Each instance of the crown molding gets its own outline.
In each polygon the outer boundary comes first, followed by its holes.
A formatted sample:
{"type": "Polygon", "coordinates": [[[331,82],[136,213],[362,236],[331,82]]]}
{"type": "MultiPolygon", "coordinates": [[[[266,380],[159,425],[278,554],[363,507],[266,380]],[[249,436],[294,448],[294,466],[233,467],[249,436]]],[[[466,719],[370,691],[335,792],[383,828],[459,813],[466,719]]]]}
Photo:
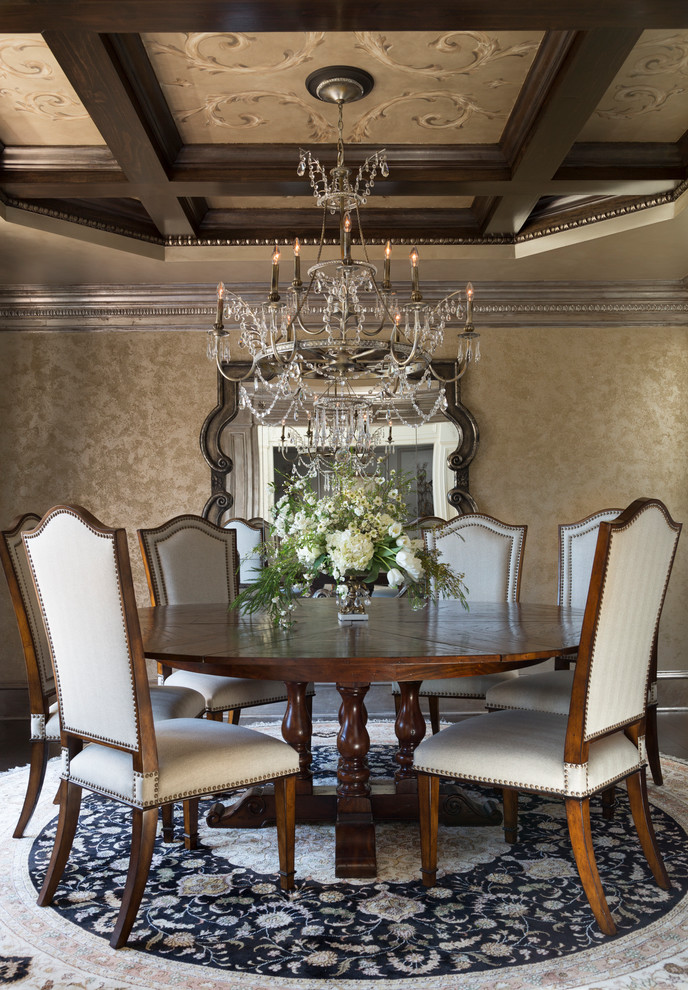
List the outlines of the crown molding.
{"type": "MultiPolygon", "coordinates": [[[[59,288],[51,286],[29,285],[0,289],[0,332],[113,332],[207,331],[213,324],[216,312],[215,285],[204,284],[170,285],[70,286],[59,288]]],[[[581,327],[688,326],[688,279],[672,281],[624,282],[521,282],[475,283],[474,317],[477,328],[581,327]]],[[[435,282],[423,286],[426,301],[439,300],[457,287],[449,283],[435,282]]],[[[232,290],[248,300],[261,301],[265,299],[265,286],[254,284],[234,285],[232,290]]]]}

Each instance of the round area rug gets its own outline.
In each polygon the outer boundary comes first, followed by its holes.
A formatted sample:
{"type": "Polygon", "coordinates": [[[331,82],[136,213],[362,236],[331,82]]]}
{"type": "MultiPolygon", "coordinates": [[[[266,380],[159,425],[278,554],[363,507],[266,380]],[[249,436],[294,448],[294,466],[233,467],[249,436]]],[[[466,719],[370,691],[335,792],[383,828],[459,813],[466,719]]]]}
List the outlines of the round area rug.
{"type": "MultiPolygon", "coordinates": [[[[0,982],[45,990],[64,988],[224,987],[239,990],[334,990],[390,987],[396,990],[477,990],[489,987],[511,990],[529,987],[686,988],[688,980],[688,765],[664,758],[665,788],[651,788],[655,829],[674,888],[666,893],[656,885],[640,851],[623,790],[612,822],[603,821],[599,803],[593,806],[593,834],[602,882],[620,933],[612,939],[602,935],[594,922],[570,853],[563,803],[536,796],[521,798],[519,843],[506,846],[501,827],[440,828],[438,885],[426,891],[419,881],[420,854],[417,827],[403,823],[377,826],[378,878],[368,881],[342,881],[333,876],[333,826],[296,826],[296,896],[288,900],[276,887],[277,857],[274,830],[213,830],[202,825],[200,849],[187,853],[181,844],[157,844],[146,892],[127,948],[116,952],[108,946],[128,862],[129,814],[124,808],[90,795],[84,799],[75,845],[52,908],[38,909],[34,903],[52,847],[56,809],[45,801],[25,840],[3,842],[3,856],[14,860],[4,873],[1,914],[0,982]]],[[[318,783],[334,779],[336,725],[315,726],[314,763],[318,783]]],[[[376,750],[370,764],[373,778],[391,775],[393,728],[387,723],[369,726],[376,750]]],[[[3,831],[10,835],[22,794],[18,771],[0,777],[3,831]]],[[[43,792],[54,794],[52,778],[43,792]]]]}

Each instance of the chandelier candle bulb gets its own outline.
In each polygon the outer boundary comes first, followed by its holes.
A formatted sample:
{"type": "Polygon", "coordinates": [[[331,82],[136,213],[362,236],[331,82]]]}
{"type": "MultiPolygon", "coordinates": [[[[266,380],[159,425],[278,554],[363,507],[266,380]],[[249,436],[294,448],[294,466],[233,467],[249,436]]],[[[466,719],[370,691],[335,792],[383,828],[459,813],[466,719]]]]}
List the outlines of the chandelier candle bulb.
{"type": "Polygon", "coordinates": [[[217,302],[216,325],[217,329],[222,329],[223,325],[223,318],[224,296],[225,287],[223,282],[220,282],[217,287],[217,302]]]}
{"type": "Polygon", "coordinates": [[[279,248],[276,243],[272,256],[272,275],[271,282],[270,301],[274,302],[279,300],[278,286],[279,278],[279,261],[281,256],[279,248]]]}
{"type": "Polygon", "coordinates": [[[346,262],[351,262],[351,219],[349,214],[347,213],[344,218],[341,230],[341,239],[342,259],[346,262]]]}
{"type": "Polygon", "coordinates": [[[468,282],[466,286],[466,326],[472,326],[473,322],[473,307],[474,289],[471,282],[468,282]]]}
{"type": "Polygon", "coordinates": [[[419,288],[419,255],[416,247],[414,247],[409,256],[411,265],[412,277],[412,287],[411,300],[414,302],[422,301],[422,295],[419,288]]]}
{"type": "Polygon", "coordinates": [[[390,273],[391,244],[388,239],[385,249],[384,272],[383,283],[382,287],[384,291],[389,291],[391,288],[390,273]]]}
{"type": "Polygon", "coordinates": [[[292,284],[294,288],[300,288],[302,285],[300,267],[300,243],[298,237],[294,241],[293,247],[294,257],[294,275],[292,284]]]}

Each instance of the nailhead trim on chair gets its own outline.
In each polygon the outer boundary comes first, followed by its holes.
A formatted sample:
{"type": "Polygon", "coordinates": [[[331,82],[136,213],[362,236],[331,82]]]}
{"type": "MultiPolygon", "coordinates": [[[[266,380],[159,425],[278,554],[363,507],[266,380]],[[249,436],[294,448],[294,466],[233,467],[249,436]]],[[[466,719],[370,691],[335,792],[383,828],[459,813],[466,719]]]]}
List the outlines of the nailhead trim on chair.
{"type": "MultiPolygon", "coordinates": [[[[641,769],[647,764],[644,759],[636,765],[586,791],[568,791],[560,789],[537,787],[532,784],[495,777],[488,778],[476,775],[460,774],[456,775],[456,779],[462,781],[472,781],[489,784],[495,787],[503,787],[532,792],[559,795],[567,797],[578,797],[582,798],[598,792],[627,777],[641,769]]],[[[421,772],[442,777],[455,776],[446,774],[443,770],[414,764],[414,769],[421,772]]]]}
{"type": "MultiPolygon", "coordinates": [[[[95,787],[92,782],[70,774],[62,769],[60,776],[70,782],[94,792],[120,801],[130,806],[144,810],[148,808],[159,806],[158,787],[156,782],[154,793],[154,797],[145,802],[134,795],[127,795],[102,787],[95,787]]],[[[218,782],[208,789],[206,793],[211,794],[218,792],[242,789],[267,780],[271,781],[278,778],[292,776],[299,772],[297,767],[293,770],[282,773],[272,772],[235,781],[218,782]]],[[[194,797],[199,796],[199,791],[190,789],[183,792],[179,792],[165,797],[165,803],[183,800],[190,796],[194,797]]],[[[140,792],[143,787],[144,775],[134,773],[133,776],[136,790],[140,792]]],[[[157,774],[149,774],[144,777],[157,777],[157,774]]]]}
{"type": "MultiPolygon", "coordinates": [[[[260,705],[280,702],[284,700],[284,693],[271,698],[260,699],[260,705]]],[[[243,705],[237,704],[231,707],[234,709],[241,709],[245,707],[258,707],[257,701],[251,701],[243,705]]],[[[228,710],[226,705],[211,708],[207,706],[203,711],[212,712],[223,712],[228,710]]],[[[306,696],[314,696],[316,690],[312,689],[306,692],[306,696]]]]}

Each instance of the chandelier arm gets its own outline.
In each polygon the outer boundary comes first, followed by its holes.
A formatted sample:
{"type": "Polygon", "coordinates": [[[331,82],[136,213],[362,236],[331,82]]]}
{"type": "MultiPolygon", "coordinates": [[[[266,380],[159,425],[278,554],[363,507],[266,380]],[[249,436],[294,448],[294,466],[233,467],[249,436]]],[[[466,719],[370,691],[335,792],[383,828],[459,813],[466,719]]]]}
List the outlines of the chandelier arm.
{"type": "Polygon", "coordinates": [[[216,356],[216,363],[219,373],[228,381],[235,383],[241,383],[248,380],[255,372],[257,362],[255,357],[253,358],[251,366],[249,370],[244,376],[234,377],[227,374],[223,369],[219,356],[216,356]]]}
{"type": "Polygon", "coordinates": [[[434,378],[443,385],[451,384],[460,380],[464,375],[468,367],[469,363],[466,359],[461,363],[461,367],[457,375],[449,378],[444,378],[437,373],[433,367],[432,362],[429,362],[429,369],[434,378]]]}
{"type": "Polygon", "coordinates": [[[418,349],[418,327],[415,326],[413,343],[410,352],[405,359],[401,360],[398,358],[394,350],[395,340],[398,334],[398,326],[395,324],[390,337],[390,356],[396,367],[400,368],[404,368],[410,365],[415,356],[418,349]]]}

